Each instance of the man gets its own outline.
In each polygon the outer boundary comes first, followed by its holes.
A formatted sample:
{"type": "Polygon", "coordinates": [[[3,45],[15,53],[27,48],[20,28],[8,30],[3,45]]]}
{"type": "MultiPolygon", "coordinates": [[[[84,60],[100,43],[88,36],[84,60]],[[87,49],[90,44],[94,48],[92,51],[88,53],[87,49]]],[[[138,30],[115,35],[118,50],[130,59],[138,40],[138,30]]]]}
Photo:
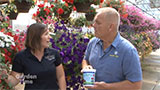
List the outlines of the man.
{"type": "Polygon", "coordinates": [[[115,9],[107,7],[108,8],[103,8],[99,9],[99,10],[96,16],[95,15],[93,26],[95,30],[95,37],[89,41],[85,54],[84,60],[82,62],[82,69],[89,69],[93,68],[96,69],[96,81],[93,86],[88,86],[85,88],[96,90],[104,89],[105,90],[136,90],[141,89],[142,83],[142,74],[140,62],[138,54],[136,48],[127,40],[120,36],[119,32],[118,32],[120,21],[120,16],[118,12],[115,9]]]}

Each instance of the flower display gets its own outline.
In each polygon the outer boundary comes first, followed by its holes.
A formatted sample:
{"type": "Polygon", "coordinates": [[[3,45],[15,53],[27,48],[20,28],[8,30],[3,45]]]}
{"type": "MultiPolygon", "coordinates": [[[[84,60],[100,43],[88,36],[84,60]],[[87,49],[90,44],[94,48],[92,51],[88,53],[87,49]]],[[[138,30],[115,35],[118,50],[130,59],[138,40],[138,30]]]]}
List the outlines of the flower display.
{"type": "Polygon", "coordinates": [[[91,6],[87,12],[88,13],[85,13],[86,18],[88,21],[92,21],[94,18],[94,17],[96,14],[97,13],[95,8],[91,6]]]}
{"type": "Polygon", "coordinates": [[[149,55],[149,52],[150,54],[152,50],[152,46],[153,46],[151,42],[151,40],[146,32],[143,32],[137,33],[128,25],[120,25],[120,29],[119,30],[122,36],[128,40],[134,45],[137,50],[139,54],[139,56],[144,57],[148,55],[149,55]]]}
{"type": "Polygon", "coordinates": [[[128,17],[127,18],[121,17],[121,24],[129,24],[127,25],[131,26],[132,29],[138,32],[152,30],[158,30],[158,26],[160,26],[156,23],[160,22],[160,21],[157,20],[153,18],[151,18],[147,16],[139,9],[134,6],[126,6],[126,12],[128,13],[128,17]]]}
{"type": "Polygon", "coordinates": [[[33,14],[33,18],[34,16],[37,20],[38,19],[42,20],[47,18],[48,17],[52,17],[53,13],[53,9],[54,5],[52,4],[49,6],[45,6],[45,4],[39,4],[38,7],[37,11],[35,11],[37,12],[33,14]]]}
{"type": "Polygon", "coordinates": [[[152,50],[154,51],[160,48],[160,35],[158,29],[157,31],[151,30],[152,31],[148,31],[147,33],[151,41],[152,45],[152,50]]]}
{"type": "Polygon", "coordinates": [[[36,0],[12,0],[12,2],[16,5],[18,12],[23,12],[27,13],[32,6],[34,6],[35,2],[34,1],[36,0]]]}
{"type": "Polygon", "coordinates": [[[60,53],[63,63],[67,85],[67,90],[70,90],[68,89],[73,88],[75,90],[83,90],[83,82],[82,75],[80,71],[81,69],[81,65],[84,55],[85,50],[89,41],[89,39],[88,38],[84,38],[84,34],[83,34],[81,29],[76,28],[71,25],[70,27],[66,26],[66,24],[64,24],[64,21],[59,21],[57,22],[50,20],[51,21],[47,20],[49,21],[44,21],[49,26],[49,30],[55,34],[51,34],[52,39],[50,40],[51,44],[50,48],[51,47],[57,49],[60,53]]]}
{"type": "Polygon", "coordinates": [[[81,69],[81,65],[83,58],[85,50],[87,46],[87,44],[89,40],[88,38],[83,38],[83,35],[81,34],[81,30],[79,30],[72,28],[67,28],[62,22],[62,25],[58,23],[55,23],[55,29],[54,33],[56,33],[55,37],[54,35],[51,41],[52,43],[52,47],[55,48],[60,51],[61,56],[63,61],[64,69],[66,77],[67,85],[68,89],[73,88],[75,90],[80,90],[83,84],[82,85],[83,81],[82,76],[80,71],[81,69]],[[61,43],[58,43],[59,42],[61,43]]]}
{"type": "Polygon", "coordinates": [[[53,3],[54,7],[54,11],[53,11],[55,15],[56,16],[62,18],[67,18],[71,15],[70,14],[72,11],[73,6],[72,5],[65,2],[66,3],[60,2],[56,1],[58,2],[50,2],[53,3]]]}
{"type": "Polygon", "coordinates": [[[16,53],[20,51],[24,48],[24,41],[25,35],[22,31],[22,33],[17,33],[13,31],[10,25],[7,20],[8,19],[4,19],[4,20],[0,26],[0,90],[12,90],[15,88],[11,87],[11,85],[6,83],[4,80],[4,78],[8,77],[6,75],[2,75],[2,71],[8,71],[6,72],[10,73],[10,69],[12,62],[13,59],[16,53]]]}
{"type": "Polygon", "coordinates": [[[67,3],[72,4],[75,6],[77,12],[81,12],[86,13],[88,10],[91,4],[96,4],[97,5],[103,2],[105,0],[62,0],[67,3]]]}
{"type": "Polygon", "coordinates": [[[76,3],[89,3],[99,5],[97,4],[103,3],[104,0],[62,0],[65,2],[73,4],[76,3]]]}
{"type": "Polygon", "coordinates": [[[128,15],[126,12],[125,3],[124,5],[125,1],[121,0],[106,0],[102,5],[102,7],[110,7],[114,8],[119,12],[122,17],[126,18],[128,15]]]}
{"type": "Polygon", "coordinates": [[[157,29],[158,31],[160,21],[157,20],[153,18],[151,18],[147,16],[139,9],[134,6],[126,6],[126,13],[129,15],[126,17],[121,17],[121,24],[120,29],[122,36],[123,36],[127,39],[132,42],[137,49],[139,53],[140,56],[144,57],[148,55],[152,50],[157,50],[159,47],[159,42],[160,44],[158,37],[159,39],[159,34],[156,32],[158,32],[157,29]],[[153,36],[154,35],[156,36],[153,36]]]}
{"type": "Polygon", "coordinates": [[[2,7],[2,11],[7,15],[10,15],[11,12],[17,13],[17,9],[15,5],[12,3],[8,4],[6,6],[2,7]]]}

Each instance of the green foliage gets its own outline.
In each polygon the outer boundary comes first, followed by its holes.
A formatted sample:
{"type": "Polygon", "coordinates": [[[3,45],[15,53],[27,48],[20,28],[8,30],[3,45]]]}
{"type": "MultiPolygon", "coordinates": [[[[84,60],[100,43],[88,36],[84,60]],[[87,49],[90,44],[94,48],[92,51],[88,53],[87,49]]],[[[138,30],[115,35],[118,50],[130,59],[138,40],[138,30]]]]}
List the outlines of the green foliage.
{"type": "Polygon", "coordinates": [[[87,21],[85,17],[81,16],[73,20],[73,25],[75,25],[77,27],[83,27],[86,23],[87,21]]]}
{"type": "Polygon", "coordinates": [[[12,12],[13,12],[17,13],[17,9],[15,5],[16,4],[11,3],[9,4],[5,5],[7,6],[2,7],[2,12],[3,10],[4,14],[8,15],[12,12]]]}

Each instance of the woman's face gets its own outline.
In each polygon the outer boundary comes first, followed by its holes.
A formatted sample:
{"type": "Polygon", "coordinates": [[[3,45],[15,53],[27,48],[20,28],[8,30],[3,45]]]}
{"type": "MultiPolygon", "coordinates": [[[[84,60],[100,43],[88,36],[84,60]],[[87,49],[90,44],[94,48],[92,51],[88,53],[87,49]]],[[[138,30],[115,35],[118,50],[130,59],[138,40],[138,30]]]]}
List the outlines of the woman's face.
{"type": "Polygon", "coordinates": [[[48,30],[44,32],[41,37],[41,42],[42,48],[48,48],[49,46],[51,35],[50,37],[49,30],[48,30]]]}

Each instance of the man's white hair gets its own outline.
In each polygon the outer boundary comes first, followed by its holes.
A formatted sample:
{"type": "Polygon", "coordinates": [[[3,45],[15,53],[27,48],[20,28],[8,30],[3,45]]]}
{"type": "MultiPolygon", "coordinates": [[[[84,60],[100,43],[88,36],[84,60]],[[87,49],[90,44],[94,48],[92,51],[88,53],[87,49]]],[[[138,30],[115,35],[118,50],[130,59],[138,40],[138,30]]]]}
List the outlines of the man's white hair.
{"type": "Polygon", "coordinates": [[[106,16],[106,18],[110,21],[108,22],[113,22],[117,24],[119,28],[120,20],[120,16],[119,12],[115,9],[110,7],[105,7],[103,8],[97,9],[97,13],[98,12],[97,14],[104,13],[106,16]],[[109,15],[109,19],[108,17],[109,15]]]}

